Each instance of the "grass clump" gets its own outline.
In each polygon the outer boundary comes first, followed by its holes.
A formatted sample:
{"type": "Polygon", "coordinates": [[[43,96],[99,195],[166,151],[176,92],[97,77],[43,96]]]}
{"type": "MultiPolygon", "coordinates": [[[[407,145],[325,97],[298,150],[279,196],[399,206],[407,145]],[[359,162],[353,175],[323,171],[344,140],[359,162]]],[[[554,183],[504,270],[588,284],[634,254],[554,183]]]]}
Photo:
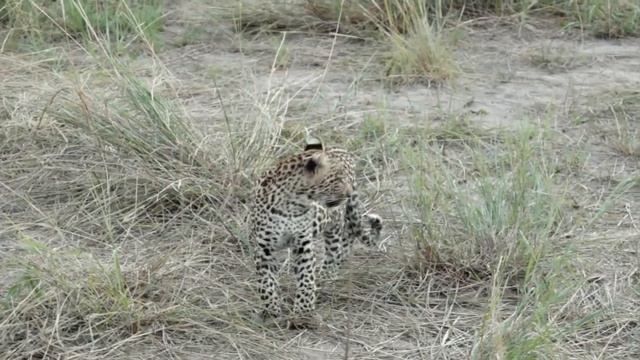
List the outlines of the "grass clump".
{"type": "Polygon", "coordinates": [[[277,5],[273,2],[266,5],[242,1],[236,10],[235,21],[237,30],[256,32],[281,31],[297,31],[338,32],[376,41],[388,48],[384,61],[385,77],[391,84],[403,84],[421,82],[441,82],[453,78],[459,71],[448,46],[448,39],[444,26],[444,18],[442,7],[435,8],[430,2],[418,0],[364,0],[350,1],[328,0],[310,0],[304,3],[297,2],[277,5]]]}
{"type": "Polygon", "coordinates": [[[636,157],[640,155],[640,141],[638,141],[639,132],[635,123],[637,118],[640,114],[640,94],[636,91],[618,91],[611,93],[605,93],[600,96],[601,102],[605,105],[596,105],[596,107],[585,113],[584,117],[593,121],[592,127],[602,136],[608,146],[618,153],[624,156],[636,157]]]}
{"type": "Polygon", "coordinates": [[[569,2],[565,5],[571,8],[572,17],[576,18],[579,26],[590,30],[596,36],[607,38],[618,38],[637,35],[640,35],[640,3],[630,0],[583,0],[581,1],[569,2]]]}
{"type": "Polygon", "coordinates": [[[438,26],[436,30],[441,31],[441,26],[448,19],[484,17],[494,15],[561,16],[567,19],[568,25],[587,30],[600,37],[612,38],[638,35],[640,31],[640,4],[632,0],[544,0],[540,1],[520,0],[439,0],[435,1],[415,0],[303,0],[298,1],[258,3],[254,1],[241,1],[233,11],[237,30],[257,32],[288,31],[339,32],[367,39],[378,38],[390,29],[401,34],[421,34],[429,29],[416,25],[416,19],[427,17],[438,26]]]}
{"type": "Polygon", "coordinates": [[[195,127],[175,103],[153,92],[119,65],[114,65],[107,78],[99,80],[110,90],[92,91],[90,86],[81,88],[66,82],[47,107],[38,114],[39,120],[23,122],[18,119],[4,121],[0,127],[1,151],[8,166],[3,166],[0,172],[3,183],[13,191],[5,194],[8,198],[6,210],[12,212],[27,211],[32,203],[38,203],[40,208],[54,213],[47,221],[54,227],[63,226],[69,228],[81,227],[78,231],[89,236],[99,235],[100,241],[117,242],[127,237],[131,228],[152,220],[156,221],[189,213],[196,213],[210,219],[238,204],[250,182],[245,172],[225,171],[233,166],[235,158],[226,156],[227,142],[213,148],[206,137],[195,127]],[[43,158],[47,159],[47,166],[40,165],[43,158]]]}
{"type": "Polygon", "coordinates": [[[423,4],[407,1],[402,6],[398,6],[395,13],[386,22],[380,24],[385,37],[391,45],[386,66],[386,76],[391,83],[436,82],[441,82],[453,78],[459,71],[448,46],[448,41],[444,29],[434,22],[430,22],[427,9],[423,4]]]}
{"type": "MultiPolygon", "coordinates": [[[[218,277],[214,286],[203,285],[202,280],[210,267],[205,252],[199,253],[198,249],[178,250],[165,248],[161,255],[154,251],[138,253],[131,248],[104,253],[101,248],[81,249],[66,245],[59,247],[35,240],[25,233],[19,235],[20,247],[12,252],[19,255],[10,260],[0,259],[0,265],[5,276],[2,280],[3,290],[0,294],[0,352],[10,359],[79,357],[87,359],[128,358],[132,352],[150,357],[157,352],[146,347],[163,337],[170,337],[174,342],[188,344],[208,344],[206,352],[229,354],[239,348],[250,357],[265,355],[276,359],[279,348],[263,340],[249,328],[251,321],[242,299],[246,294],[245,286],[237,277],[243,267],[235,258],[216,261],[214,274],[230,274],[228,280],[218,277]],[[174,261],[175,255],[183,260],[174,261]]],[[[158,223],[148,223],[147,227],[157,227],[158,223]]],[[[226,245],[217,246],[217,251],[222,251],[226,245]]],[[[64,242],[71,245],[72,239],[66,238],[64,242]]],[[[168,245],[156,242],[156,247],[168,245]]]]}
{"type": "Polygon", "coordinates": [[[56,2],[39,0],[4,0],[4,4],[0,4],[0,23],[5,23],[11,31],[12,40],[18,46],[24,43],[38,47],[50,42],[70,37],[81,40],[88,44],[90,40],[103,39],[107,40],[106,44],[116,44],[121,48],[138,39],[142,39],[152,44],[159,44],[159,33],[163,27],[163,3],[159,0],[144,0],[126,1],[122,0],[92,1],[69,0],[56,2]]]}
{"type": "MultiPolygon", "coordinates": [[[[427,5],[424,1],[406,0],[302,0],[304,1],[272,2],[241,1],[234,10],[234,19],[236,30],[252,32],[293,31],[336,32],[364,38],[371,38],[379,35],[380,24],[397,28],[406,25],[407,7],[420,4],[427,5]]],[[[402,32],[409,30],[402,28],[402,32]]]]}
{"type": "Polygon", "coordinates": [[[615,132],[610,141],[610,146],[618,152],[626,156],[640,157],[640,148],[639,131],[633,124],[634,118],[624,112],[618,113],[612,109],[613,120],[615,124],[615,132]]]}
{"type": "MultiPolygon", "coordinates": [[[[573,306],[571,297],[584,285],[570,278],[565,259],[559,258],[553,261],[552,269],[545,273],[533,269],[524,288],[514,304],[513,308],[506,309],[498,304],[514,302],[511,292],[499,278],[501,274],[495,274],[492,282],[490,300],[483,318],[482,326],[478,330],[472,350],[472,359],[527,359],[552,358],[559,351],[566,338],[595,317],[591,315],[569,318],[567,310],[573,306]]],[[[499,271],[502,264],[498,264],[499,271]]]]}
{"type": "Polygon", "coordinates": [[[17,276],[0,301],[2,324],[2,349],[4,354],[30,354],[34,356],[55,356],[57,349],[69,346],[93,343],[98,346],[118,338],[123,339],[146,330],[155,323],[162,323],[172,316],[174,310],[168,293],[164,293],[157,275],[158,267],[143,267],[125,271],[121,266],[118,255],[114,254],[110,262],[104,263],[88,254],[76,251],[52,250],[47,245],[31,240],[23,241],[25,253],[6,269],[17,276]],[[50,347],[47,336],[34,336],[36,328],[45,331],[53,331],[59,335],[56,346],[50,347]]]}
{"type": "Polygon", "coordinates": [[[454,269],[463,269],[479,275],[494,274],[500,260],[506,277],[521,278],[531,267],[535,267],[550,249],[552,239],[557,236],[563,224],[562,210],[563,206],[562,195],[554,179],[554,171],[545,152],[543,135],[530,128],[506,137],[499,142],[488,142],[478,138],[471,138],[456,148],[440,149],[418,143],[407,149],[405,154],[406,164],[412,171],[410,182],[413,199],[412,203],[420,220],[413,230],[422,260],[454,269]]]}
{"type": "Polygon", "coordinates": [[[379,34],[381,29],[391,29],[399,33],[409,33],[416,30],[414,25],[417,17],[431,16],[438,21],[442,21],[444,15],[441,1],[405,0],[308,0],[305,5],[305,9],[320,20],[329,23],[337,24],[337,20],[340,19],[340,27],[342,32],[365,37],[371,37],[379,34]]]}
{"type": "Polygon", "coordinates": [[[82,92],[61,94],[60,108],[51,113],[54,118],[76,142],[87,148],[92,148],[102,158],[113,159],[112,166],[105,169],[95,168],[91,177],[87,179],[95,197],[108,199],[110,205],[133,214],[146,213],[153,209],[164,211],[198,207],[218,202],[218,190],[226,187],[217,181],[225,182],[231,179],[220,177],[215,166],[217,156],[204,147],[205,138],[188,121],[179,116],[180,112],[170,102],[152,93],[134,78],[125,75],[116,82],[120,88],[121,93],[115,96],[105,109],[103,96],[82,92]]]}

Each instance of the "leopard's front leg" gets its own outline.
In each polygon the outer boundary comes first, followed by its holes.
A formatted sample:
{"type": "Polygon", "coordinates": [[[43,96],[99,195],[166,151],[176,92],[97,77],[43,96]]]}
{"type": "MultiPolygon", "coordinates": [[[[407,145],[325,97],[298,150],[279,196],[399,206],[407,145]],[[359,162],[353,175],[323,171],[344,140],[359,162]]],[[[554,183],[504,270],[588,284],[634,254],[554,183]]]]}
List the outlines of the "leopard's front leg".
{"type": "Polygon", "coordinates": [[[313,232],[310,231],[298,237],[295,245],[293,249],[294,261],[294,274],[296,281],[296,292],[294,302],[294,313],[297,315],[305,315],[315,310],[316,292],[315,264],[316,259],[313,242],[313,232]]]}
{"type": "Polygon", "coordinates": [[[263,236],[255,239],[257,244],[255,251],[255,258],[256,268],[259,279],[258,288],[263,307],[262,314],[262,318],[273,317],[279,317],[281,314],[277,274],[279,265],[274,256],[274,250],[272,244],[273,242],[263,236]]]}

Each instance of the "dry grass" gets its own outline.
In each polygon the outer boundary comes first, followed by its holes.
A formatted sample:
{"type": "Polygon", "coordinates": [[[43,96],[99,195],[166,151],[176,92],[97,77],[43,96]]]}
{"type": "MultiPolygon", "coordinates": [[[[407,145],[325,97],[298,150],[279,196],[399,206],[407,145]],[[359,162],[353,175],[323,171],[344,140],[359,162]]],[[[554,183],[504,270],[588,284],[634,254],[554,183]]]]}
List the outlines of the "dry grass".
{"type": "MultiPolygon", "coordinates": [[[[415,118],[399,124],[400,114],[380,106],[378,111],[363,113],[325,106],[313,80],[299,80],[299,90],[276,78],[290,63],[277,56],[263,78],[259,67],[245,68],[238,93],[225,86],[233,75],[217,74],[210,88],[214,101],[206,103],[207,123],[195,122],[185,105],[203,103],[198,85],[179,83],[154,52],[142,28],[133,26],[150,59],[141,64],[127,56],[116,56],[102,35],[62,46],[56,51],[0,53],[0,273],[0,359],[103,359],[154,358],[288,359],[311,358],[466,358],[480,359],[597,358],[638,359],[638,268],[640,261],[634,212],[638,204],[638,170],[635,149],[638,93],[624,93],[606,109],[594,109],[598,121],[567,130],[590,132],[580,138],[541,120],[510,129],[482,128],[458,113],[424,125],[415,118]],[[316,330],[292,331],[257,322],[252,259],[244,222],[250,184],[276,157],[297,150],[307,130],[330,143],[350,148],[362,156],[360,181],[372,206],[386,217],[384,252],[357,249],[337,280],[320,284],[318,310],[322,320],[316,330]],[[577,139],[596,150],[604,133],[607,151],[601,162],[625,164],[605,180],[591,172],[594,159],[578,154],[577,139]],[[299,102],[324,109],[328,121],[292,121],[312,115],[292,108],[299,102]]],[[[436,39],[442,29],[424,21],[420,28],[399,26],[398,18],[357,17],[361,8],[349,3],[342,16],[360,31],[377,31],[385,41],[399,35],[399,41],[436,39]]],[[[315,20],[290,15],[313,30],[330,22],[317,14],[328,14],[338,2],[307,2],[315,20]]],[[[439,51],[403,42],[403,63],[415,56],[438,64],[424,52],[439,51]]],[[[418,61],[419,74],[403,68],[396,74],[434,78],[443,68],[422,68],[418,61]]],[[[253,21],[235,23],[265,29],[266,17],[253,21]]],[[[283,293],[292,294],[294,280],[285,276],[283,293]]],[[[426,11],[408,22],[427,19],[426,11]]],[[[283,44],[279,56],[290,51],[283,44]]]]}
{"type": "MultiPolygon", "coordinates": [[[[607,1],[599,0],[570,1],[556,0],[539,2],[521,1],[452,1],[440,0],[433,2],[417,0],[310,0],[304,1],[259,3],[241,0],[233,10],[236,31],[258,33],[283,32],[343,33],[350,37],[377,42],[385,49],[379,61],[384,64],[382,78],[393,84],[428,82],[442,83],[456,77],[460,70],[453,58],[448,33],[455,20],[479,14],[516,14],[522,19],[526,19],[530,13],[562,14],[568,26],[590,31],[600,37],[622,37],[637,34],[640,28],[640,7],[626,0],[607,1]]],[[[533,61],[552,68],[559,66],[565,68],[572,64],[566,64],[563,59],[543,53],[534,55],[533,61]]]]}
{"type": "Polygon", "coordinates": [[[62,41],[68,38],[78,41],[83,41],[85,46],[90,48],[93,40],[106,38],[102,45],[122,52],[134,42],[143,38],[150,44],[160,45],[158,34],[163,27],[162,4],[157,0],[137,0],[133,1],[111,0],[101,2],[72,0],[56,2],[37,0],[2,0],[0,4],[0,24],[5,23],[11,29],[3,40],[4,48],[14,48],[24,50],[42,47],[52,41],[62,41]]]}
{"type": "Polygon", "coordinates": [[[401,33],[413,31],[412,18],[416,9],[424,10],[435,22],[440,23],[447,19],[472,18],[479,16],[496,15],[518,15],[524,18],[532,14],[551,14],[567,20],[567,24],[591,32],[597,36],[612,38],[638,35],[640,29],[640,6],[631,0],[545,0],[541,1],[515,0],[439,0],[435,1],[413,0],[310,0],[270,1],[265,6],[252,0],[242,0],[234,10],[238,30],[250,29],[256,31],[306,31],[331,32],[336,30],[340,32],[365,38],[370,37],[380,30],[381,22],[386,27],[394,27],[401,33]]]}
{"type": "Polygon", "coordinates": [[[532,65],[545,70],[552,74],[554,73],[563,72],[588,64],[591,59],[589,59],[580,53],[579,49],[573,48],[566,48],[549,43],[530,50],[525,55],[527,59],[532,65]]]}
{"type": "Polygon", "coordinates": [[[339,32],[351,37],[377,42],[386,48],[381,60],[384,64],[383,76],[390,84],[427,83],[432,82],[441,83],[454,77],[459,71],[449,48],[449,39],[443,27],[443,15],[432,16],[431,7],[426,2],[401,0],[365,1],[349,1],[322,0],[314,1],[274,4],[269,6],[248,2],[241,2],[236,11],[236,27],[237,31],[262,32],[282,31],[303,32],[339,32]]]}
{"type": "Polygon", "coordinates": [[[635,92],[624,94],[616,94],[614,103],[608,106],[609,115],[605,118],[611,119],[609,126],[615,129],[611,142],[613,148],[626,156],[640,156],[640,144],[638,141],[638,130],[634,123],[640,113],[640,94],[635,92]]]}
{"type": "MultiPolygon", "coordinates": [[[[412,170],[411,187],[418,213],[419,224],[413,229],[413,235],[427,262],[472,273],[479,277],[496,276],[496,272],[517,282],[530,276],[529,271],[538,267],[538,262],[553,250],[554,238],[567,231],[566,227],[570,214],[563,206],[565,187],[554,178],[553,162],[545,149],[547,140],[545,133],[530,129],[523,129],[514,134],[503,135],[503,140],[490,139],[488,143],[474,135],[468,137],[459,133],[463,141],[470,141],[462,145],[462,149],[450,148],[444,156],[437,149],[417,145],[402,155],[407,167],[412,170]]],[[[480,134],[472,129],[469,133],[480,134]]]]}
{"type": "Polygon", "coordinates": [[[412,30],[405,35],[392,31],[386,33],[392,46],[386,65],[385,73],[388,81],[394,84],[404,84],[420,82],[429,82],[442,83],[455,77],[460,71],[454,60],[447,44],[447,37],[425,18],[417,19],[412,30]]]}
{"type": "Polygon", "coordinates": [[[624,91],[622,92],[604,93],[599,97],[599,101],[589,108],[584,117],[602,135],[604,140],[609,148],[625,156],[636,157],[640,155],[640,143],[638,143],[638,128],[634,123],[640,113],[640,94],[634,91],[624,91]]]}
{"type": "Polygon", "coordinates": [[[580,24],[585,24],[597,36],[608,38],[617,38],[638,35],[640,34],[640,5],[632,1],[624,0],[584,0],[586,1],[576,2],[574,15],[580,24]]]}

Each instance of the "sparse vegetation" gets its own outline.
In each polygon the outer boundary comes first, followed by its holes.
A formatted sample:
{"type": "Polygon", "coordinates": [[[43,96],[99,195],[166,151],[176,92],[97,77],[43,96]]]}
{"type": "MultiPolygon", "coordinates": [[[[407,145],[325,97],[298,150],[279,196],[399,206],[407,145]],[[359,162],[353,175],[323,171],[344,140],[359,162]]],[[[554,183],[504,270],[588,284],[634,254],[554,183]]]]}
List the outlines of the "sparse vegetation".
{"type": "Polygon", "coordinates": [[[616,38],[640,34],[640,6],[637,2],[626,0],[584,0],[573,3],[569,2],[568,6],[573,6],[573,10],[572,15],[581,27],[585,27],[589,29],[597,36],[608,38],[616,38]]]}
{"type": "MultiPolygon", "coordinates": [[[[526,35],[560,43],[523,52],[508,40],[539,17],[561,19],[569,26],[610,38],[638,34],[638,4],[622,0],[476,0],[315,0],[251,3],[247,1],[207,2],[0,0],[0,274],[0,359],[93,359],[217,357],[222,359],[377,358],[530,359],[639,358],[638,248],[639,129],[640,103],[629,50],[611,55],[587,34],[580,51],[546,23],[526,35]],[[278,157],[296,151],[309,133],[334,146],[344,146],[361,156],[359,184],[369,205],[385,217],[383,251],[357,248],[336,280],[320,284],[318,307],[321,322],[316,330],[292,331],[256,321],[252,250],[246,235],[246,208],[253,179],[278,157]],[[455,53],[451,34],[463,27],[467,32],[455,53]],[[428,87],[429,82],[445,83],[456,76],[464,86],[428,87]],[[493,81],[506,67],[515,80],[493,81]],[[217,20],[203,30],[204,18],[217,20]],[[467,46],[480,41],[484,50],[467,46]],[[594,60],[580,63],[583,53],[594,60]]],[[[283,288],[295,283],[283,275],[283,288]]]]}
{"type": "Polygon", "coordinates": [[[532,64],[551,73],[555,73],[578,67],[587,64],[589,60],[582,55],[578,49],[568,49],[556,46],[550,43],[531,50],[527,55],[532,64]]]}
{"type": "Polygon", "coordinates": [[[455,76],[459,70],[448,47],[448,40],[441,24],[430,19],[428,10],[424,4],[408,2],[397,8],[387,21],[379,24],[382,29],[386,39],[391,45],[390,55],[386,65],[386,76],[392,83],[409,83],[419,81],[427,81],[442,82],[455,76]],[[401,21],[394,20],[399,17],[401,21]]]}
{"type": "Polygon", "coordinates": [[[563,184],[555,184],[554,173],[546,153],[544,133],[531,129],[524,129],[513,135],[504,135],[501,141],[492,140],[488,143],[473,135],[461,139],[466,142],[458,148],[449,148],[445,156],[438,148],[416,142],[403,156],[412,174],[411,181],[412,192],[419,222],[412,232],[417,242],[418,255],[425,254],[424,261],[477,274],[479,276],[494,275],[499,266],[504,276],[514,279],[521,278],[553,249],[554,237],[559,235],[568,213],[563,207],[563,184]]]}
{"type": "Polygon", "coordinates": [[[16,46],[28,45],[34,47],[39,47],[52,41],[61,40],[70,37],[84,41],[87,46],[93,41],[104,39],[103,44],[107,45],[114,44],[122,47],[137,39],[141,39],[157,45],[159,40],[158,33],[162,28],[164,21],[162,11],[162,0],[145,0],[125,1],[121,0],[93,1],[70,0],[57,2],[53,1],[31,0],[4,0],[0,5],[0,23],[5,23],[13,30],[10,34],[12,43],[16,46]]]}
{"type": "MultiPolygon", "coordinates": [[[[392,83],[408,83],[424,81],[442,82],[454,77],[460,71],[451,54],[447,24],[449,19],[457,19],[480,13],[515,14],[525,15],[531,12],[541,12],[563,14],[571,19],[567,24],[582,29],[588,29],[598,36],[609,37],[621,37],[638,34],[640,30],[640,6],[629,0],[582,0],[578,1],[560,0],[531,1],[527,0],[491,1],[441,0],[433,1],[413,0],[309,0],[305,2],[289,2],[264,4],[248,1],[239,1],[234,13],[237,31],[265,32],[280,31],[303,31],[332,32],[336,31],[361,38],[378,40],[388,48],[388,56],[383,56],[385,67],[385,77],[392,83]]],[[[534,56],[533,61],[545,66],[559,65],[564,68],[569,65],[558,58],[544,54],[534,56]]]]}
{"type": "Polygon", "coordinates": [[[432,16],[434,10],[428,2],[409,0],[359,1],[313,0],[297,7],[291,4],[282,4],[280,8],[265,7],[260,4],[241,2],[236,17],[238,30],[265,31],[301,31],[311,30],[328,32],[336,31],[378,41],[389,46],[387,55],[383,56],[385,77],[393,84],[402,84],[420,82],[441,82],[454,77],[459,70],[452,57],[448,44],[449,40],[443,27],[442,9],[438,8],[440,17],[432,16]]]}
{"type": "Polygon", "coordinates": [[[605,117],[610,121],[609,127],[615,129],[611,131],[614,134],[609,139],[613,148],[623,154],[629,156],[640,156],[640,151],[639,130],[635,123],[640,113],[640,93],[633,92],[626,94],[617,94],[615,102],[609,106],[607,110],[610,113],[605,117]]]}

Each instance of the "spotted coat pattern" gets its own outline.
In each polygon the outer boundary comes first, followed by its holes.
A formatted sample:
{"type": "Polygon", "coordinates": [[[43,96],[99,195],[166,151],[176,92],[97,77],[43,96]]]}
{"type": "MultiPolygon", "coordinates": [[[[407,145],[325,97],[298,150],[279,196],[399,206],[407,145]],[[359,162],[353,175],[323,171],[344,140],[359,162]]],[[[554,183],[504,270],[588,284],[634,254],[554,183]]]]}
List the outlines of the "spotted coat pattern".
{"type": "Polygon", "coordinates": [[[292,252],[296,289],[294,301],[294,313],[305,314],[314,310],[316,297],[316,252],[314,248],[315,239],[322,237],[324,241],[325,254],[321,268],[322,273],[329,273],[338,269],[356,239],[370,246],[375,246],[379,239],[382,226],[381,218],[374,214],[364,214],[364,207],[356,190],[355,171],[355,157],[348,152],[340,149],[325,149],[320,145],[307,145],[304,152],[282,159],[259,179],[253,194],[253,203],[250,210],[250,238],[255,247],[256,268],[259,280],[258,288],[263,306],[262,315],[277,317],[281,315],[277,276],[279,265],[273,253],[279,250],[290,248],[292,252]]]}

